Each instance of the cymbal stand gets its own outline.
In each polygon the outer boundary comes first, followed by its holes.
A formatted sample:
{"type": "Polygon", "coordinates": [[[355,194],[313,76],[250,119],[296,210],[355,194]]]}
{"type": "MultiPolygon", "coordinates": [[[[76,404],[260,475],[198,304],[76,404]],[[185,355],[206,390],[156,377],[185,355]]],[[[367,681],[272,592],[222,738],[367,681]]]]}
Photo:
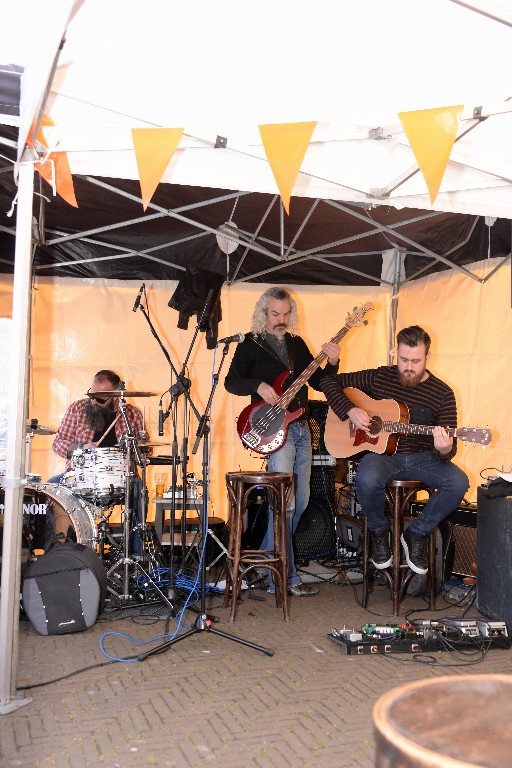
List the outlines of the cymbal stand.
{"type": "MultiPolygon", "coordinates": [[[[130,583],[130,567],[136,567],[147,579],[152,584],[163,600],[172,610],[174,607],[167,597],[153,581],[140,563],[130,557],[129,550],[130,534],[132,527],[133,510],[132,506],[133,492],[134,464],[135,458],[140,467],[142,466],[143,460],[134,435],[126,414],[126,402],[124,396],[119,397],[118,407],[125,424],[126,432],[123,438],[126,448],[126,457],[127,467],[125,487],[125,503],[123,521],[123,557],[112,565],[107,572],[107,588],[121,600],[127,601],[133,599],[129,589],[130,583]],[[116,592],[108,585],[108,578],[122,566],[122,595],[116,592]],[[132,451],[135,457],[132,462],[132,451]]],[[[125,382],[120,382],[119,389],[125,389],[125,382]]]]}
{"type": "Polygon", "coordinates": [[[207,615],[205,606],[206,592],[206,584],[205,549],[207,532],[208,504],[209,450],[210,414],[213,397],[219,378],[219,374],[228,352],[228,342],[224,347],[222,358],[217,372],[213,378],[213,383],[205,412],[200,418],[195,442],[192,453],[195,454],[201,440],[203,441],[202,470],[203,494],[200,521],[201,544],[200,549],[200,606],[199,613],[193,627],[186,632],[173,638],[145,653],[138,658],[142,660],[154,654],[166,651],[178,642],[199,632],[206,631],[260,651],[269,656],[273,656],[273,651],[248,641],[218,630],[212,627],[212,619],[207,615]]]}

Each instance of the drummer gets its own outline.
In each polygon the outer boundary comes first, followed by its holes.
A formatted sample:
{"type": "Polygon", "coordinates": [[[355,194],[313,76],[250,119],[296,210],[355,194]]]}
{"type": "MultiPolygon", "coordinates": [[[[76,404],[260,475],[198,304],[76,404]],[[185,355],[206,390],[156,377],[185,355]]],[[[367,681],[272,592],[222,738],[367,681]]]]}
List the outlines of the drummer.
{"type": "MultiPolygon", "coordinates": [[[[100,370],[95,375],[87,397],[72,403],[67,409],[53,441],[52,448],[55,453],[67,460],[64,472],[49,479],[51,483],[59,482],[71,468],[71,459],[75,450],[79,448],[113,447],[118,446],[121,439],[128,432],[122,413],[118,410],[119,398],[111,395],[102,396],[101,393],[120,389],[121,379],[118,374],[110,370],[100,370]]],[[[140,409],[126,403],[125,408],[126,417],[136,440],[149,439],[144,429],[143,417],[140,409]]]]}

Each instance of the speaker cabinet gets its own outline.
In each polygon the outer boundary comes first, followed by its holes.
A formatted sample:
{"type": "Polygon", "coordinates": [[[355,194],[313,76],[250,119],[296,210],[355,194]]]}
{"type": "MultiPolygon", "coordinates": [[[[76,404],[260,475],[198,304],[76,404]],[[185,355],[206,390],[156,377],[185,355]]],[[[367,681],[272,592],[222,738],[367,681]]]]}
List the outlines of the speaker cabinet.
{"type": "Polygon", "coordinates": [[[490,499],[485,494],[481,485],[478,489],[478,508],[479,512],[477,546],[477,608],[485,616],[491,619],[506,622],[509,633],[512,629],[512,498],[502,497],[490,499]]]}
{"type": "Polygon", "coordinates": [[[314,400],[310,400],[309,405],[310,413],[308,419],[308,423],[311,434],[312,449],[313,459],[317,456],[323,456],[328,455],[324,440],[325,425],[328,409],[328,405],[326,401],[314,400]]]}
{"type": "Polygon", "coordinates": [[[300,520],[294,536],[295,558],[300,559],[313,559],[326,556],[336,549],[336,539],[334,518],[335,498],[335,469],[331,466],[313,466],[311,477],[311,490],[309,503],[300,520]]]}

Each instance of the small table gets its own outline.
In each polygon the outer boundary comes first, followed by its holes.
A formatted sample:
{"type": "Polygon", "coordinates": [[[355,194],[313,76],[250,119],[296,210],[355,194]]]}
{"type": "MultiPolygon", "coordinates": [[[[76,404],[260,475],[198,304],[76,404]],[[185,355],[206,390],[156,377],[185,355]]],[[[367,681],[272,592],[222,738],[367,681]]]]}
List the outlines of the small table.
{"type": "MultiPolygon", "coordinates": [[[[171,511],[172,503],[172,498],[156,497],[151,500],[155,507],[155,518],[154,522],[155,530],[159,541],[162,546],[170,546],[170,533],[171,525],[174,529],[176,521],[169,520],[169,530],[164,533],[165,511],[171,511]]],[[[186,519],[192,517],[186,513],[192,511],[195,513],[194,518],[200,514],[202,503],[202,499],[188,499],[185,507],[186,519]]],[[[183,498],[175,499],[175,513],[179,513],[180,529],[181,531],[181,519],[183,512],[183,498]]],[[[175,531],[174,540],[174,544],[181,545],[181,533],[175,531]]],[[[194,534],[189,531],[186,536],[186,544],[192,543],[194,534]]]]}
{"type": "MultiPolygon", "coordinates": [[[[174,521],[169,520],[169,529],[164,533],[165,512],[171,509],[172,498],[156,497],[151,501],[155,506],[155,531],[162,547],[171,547],[171,559],[173,555],[174,546],[189,548],[200,545],[199,537],[200,525],[200,518],[202,507],[202,499],[189,499],[186,505],[185,532],[185,539],[183,543],[183,533],[181,523],[183,512],[182,499],[176,499],[175,513],[179,513],[178,519],[174,521]],[[170,535],[171,525],[174,531],[172,543],[170,535]],[[194,514],[189,514],[192,510],[194,514]]],[[[215,542],[217,551],[211,555],[211,559],[206,566],[207,570],[213,567],[227,551],[223,542],[219,537],[226,524],[222,518],[213,516],[208,518],[208,527],[206,533],[215,542]]],[[[182,555],[185,559],[185,550],[182,550],[182,555]]]]}

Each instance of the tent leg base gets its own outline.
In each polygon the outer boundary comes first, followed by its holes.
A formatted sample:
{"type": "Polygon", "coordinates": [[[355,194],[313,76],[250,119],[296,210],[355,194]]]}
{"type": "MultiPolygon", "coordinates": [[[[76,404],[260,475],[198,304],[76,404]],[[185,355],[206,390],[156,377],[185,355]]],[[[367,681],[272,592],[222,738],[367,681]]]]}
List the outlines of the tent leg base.
{"type": "Polygon", "coordinates": [[[17,698],[13,699],[8,702],[4,704],[0,704],[0,714],[8,714],[28,704],[32,703],[33,699],[31,698],[25,698],[23,691],[18,691],[17,698]]]}

